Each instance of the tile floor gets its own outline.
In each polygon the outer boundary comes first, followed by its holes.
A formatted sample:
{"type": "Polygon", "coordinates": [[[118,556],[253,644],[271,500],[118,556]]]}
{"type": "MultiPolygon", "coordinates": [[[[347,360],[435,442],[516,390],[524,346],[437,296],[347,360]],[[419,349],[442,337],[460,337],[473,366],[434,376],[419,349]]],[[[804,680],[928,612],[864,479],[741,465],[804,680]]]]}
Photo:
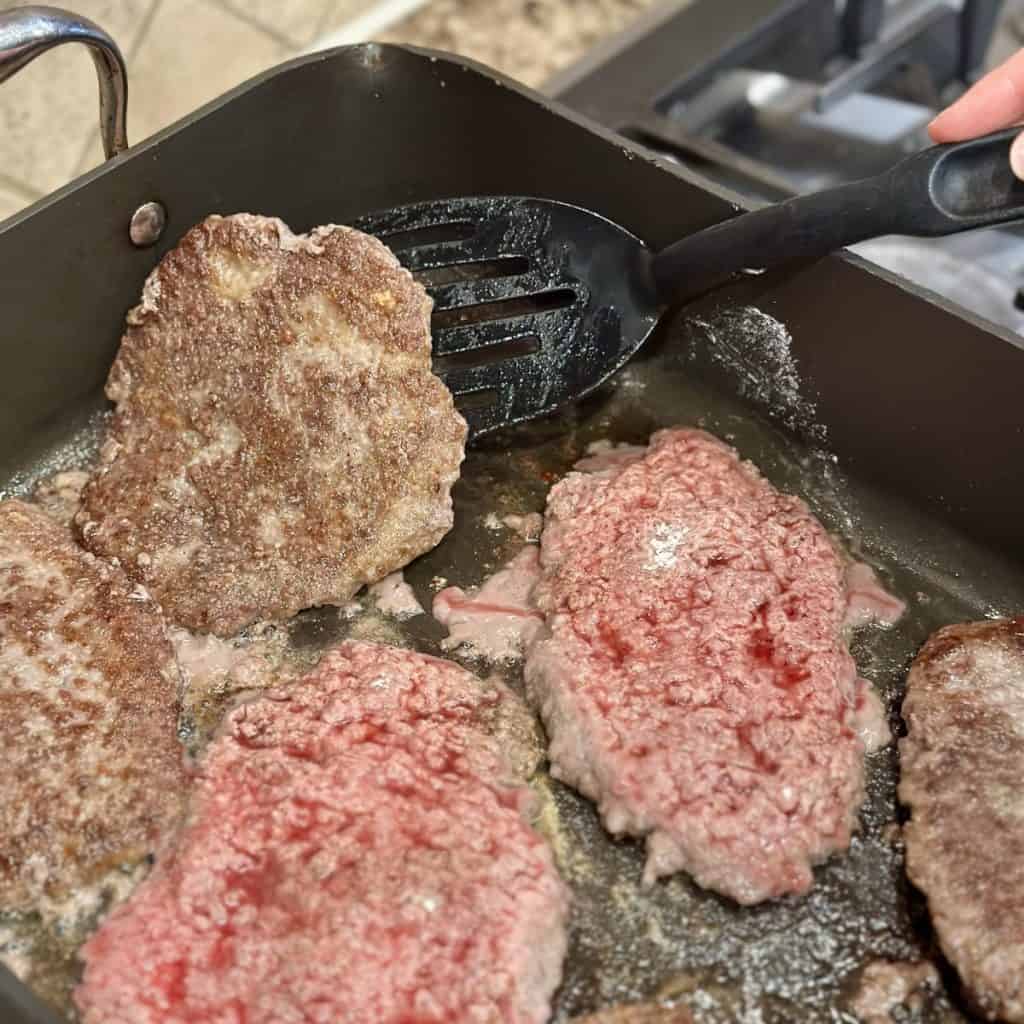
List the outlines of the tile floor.
{"type": "MultiPolygon", "coordinates": [[[[118,41],[129,68],[128,140],[139,141],[243,80],[299,52],[370,6],[367,0],[53,0],[97,22],[118,41]]],[[[90,57],[82,46],[64,46],[43,55],[0,87],[0,220],[94,166],[102,157],[98,134],[95,74],[90,57]]],[[[0,0],[0,10],[22,5],[0,0]]]]}
{"type": "Polygon", "coordinates": [[[410,41],[442,50],[459,53],[499,70],[533,87],[539,87],[558,70],[575,62],[589,49],[607,36],[617,34],[651,5],[652,0],[432,0],[419,10],[378,36],[381,41],[392,42],[410,41]]]}
{"type": "MultiPolygon", "coordinates": [[[[117,40],[125,56],[129,72],[128,137],[137,142],[254,74],[320,43],[339,41],[339,31],[350,35],[366,16],[395,8],[396,0],[50,0],[96,21],[117,40]]],[[[655,0],[431,0],[423,8],[376,35],[380,39],[409,42],[465,53],[536,86],[556,67],[572,61],[597,39],[619,29],[655,0]]],[[[45,54],[0,86],[0,220],[100,163],[102,155],[98,134],[95,74],[90,57],[82,46],[64,46],[45,54]]],[[[0,0],[0,10],[23,5],[24,1],[0,0]]]]}

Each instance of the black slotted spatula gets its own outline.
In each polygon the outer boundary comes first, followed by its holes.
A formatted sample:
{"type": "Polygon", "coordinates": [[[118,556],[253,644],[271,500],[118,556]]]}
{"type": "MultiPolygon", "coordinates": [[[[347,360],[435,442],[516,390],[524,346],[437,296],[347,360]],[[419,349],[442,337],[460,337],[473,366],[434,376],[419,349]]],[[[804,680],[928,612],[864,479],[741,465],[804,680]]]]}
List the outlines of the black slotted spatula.
{"type": "Polygon", "coordinates": [[[884,174],[746,213],[691,235],[656,254],[630,232],[590,211],[551,200],[526,197],[475,197],[430,201],[370,214],[355,226],[382,239],[424,284],[434,300],[432,327],[435,372],[447,383],[469,424],[471,438],[501,427],[540,416],[592,391],[618,369],[644,342],[667,307],[701,294],[739,271],[815,259],[847,245],[888,234],[939,236],[1024,218],[1024,183],[1012,176],[1008,149],[1019,128],[965,142],[933,147],[908,157],[884,174]]]}

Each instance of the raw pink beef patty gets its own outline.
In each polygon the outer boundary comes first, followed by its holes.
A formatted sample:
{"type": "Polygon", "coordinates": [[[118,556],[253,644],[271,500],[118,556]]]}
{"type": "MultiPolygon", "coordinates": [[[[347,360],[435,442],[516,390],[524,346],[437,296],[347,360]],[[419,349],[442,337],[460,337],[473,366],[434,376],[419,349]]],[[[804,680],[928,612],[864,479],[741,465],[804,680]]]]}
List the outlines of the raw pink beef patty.
{"type": "Polygon", "coordinates": [[[747,904],[809,889],[812,864],[847,846],[863,794],[863,743],[858,734],[857,704],[870,711],[843,635],[847,612],[846,565],[828,535],[799,499],[781,494],[723,443],[698,430],[680,429],[656,433],[647,451],[592,474],[573,473],[551,490],[541,552],[542,576],[533,596],[548,622],[548,633],[532,645],[526,664],[528,688],[548,728],[553,773],[596,801],[609,831],[647,837],[646,881],[685,869],[701,884],[747,904]]]}
{"type": "Polygon", "coordinates": [[[114,912],[84,948],[85,974],[75,997],[86,1024],[427,1024],[433,1022],[540,1024],[547,1020],[565,949],[566,896],[545,844],[523,819],[530,791],[514,781],[489,725],[509,691],[484,684],[454,664],[386,646],[349,642],[326,656],[313,672],[289,689],[273,691],[235,710],[204,759],[190,818],[174,852],[161,860],[130,901],[114,912]]]}

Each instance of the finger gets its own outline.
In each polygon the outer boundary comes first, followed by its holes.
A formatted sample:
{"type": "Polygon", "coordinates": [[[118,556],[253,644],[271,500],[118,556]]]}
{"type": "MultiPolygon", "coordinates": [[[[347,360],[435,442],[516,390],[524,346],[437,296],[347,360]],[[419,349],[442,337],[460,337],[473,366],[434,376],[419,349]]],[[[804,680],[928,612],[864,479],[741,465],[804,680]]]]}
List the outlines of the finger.
{"type": "Polygon", "coordinates": [[[973,138],[1014,124],[1024,118],[1024,50],[1022,50],[982,78],[958,100],[934,119],[929,126],[929,133],[935,142],[952,142],[973,138]]]}
{"type": "Polygon", "coordinates": [[[1010,162],[1014,175],[1020,179],[1024,180],[1024,133],[1018,135],[1011,146],[1010,155],[1010,162]]]}

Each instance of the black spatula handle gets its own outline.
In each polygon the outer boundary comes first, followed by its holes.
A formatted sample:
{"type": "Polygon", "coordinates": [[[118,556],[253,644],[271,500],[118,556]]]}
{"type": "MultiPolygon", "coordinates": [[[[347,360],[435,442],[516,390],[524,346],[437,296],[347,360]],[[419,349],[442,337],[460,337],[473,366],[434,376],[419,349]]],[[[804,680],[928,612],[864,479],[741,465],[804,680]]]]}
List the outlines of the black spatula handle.
{"type": "Polygon", "coordinates": [[[651,267],[659,296],[665,303],[689,298],[739,271],[819,258],[841,247],[887,234],[937,236],[1024,218],[1024,183],[1014,176],[1009,165],[1009,148],[1020,127],[965,142],[932,147],[909,157],[879,176],[793,199],[733,218],[677,242],[654,257],[651,267]]]}

